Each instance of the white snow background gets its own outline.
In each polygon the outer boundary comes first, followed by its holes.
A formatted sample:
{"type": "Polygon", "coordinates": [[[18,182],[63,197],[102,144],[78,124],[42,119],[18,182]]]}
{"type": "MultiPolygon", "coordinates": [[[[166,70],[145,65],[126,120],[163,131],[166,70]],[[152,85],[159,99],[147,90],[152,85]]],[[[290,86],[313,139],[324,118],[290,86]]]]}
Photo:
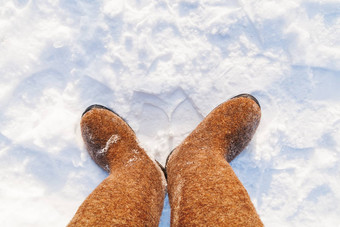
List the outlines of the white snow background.
{"type": "MultiPolygon", "coordinates": [[[[262,120],[251,144],[231,165],[247,190],[265,226],[340,226],[340,2],[336,0],[289,0],[285,1],[253,0],[118,0],[112,1],[66,0],[0,0],[0,226],[66,226],[84,199],[108,175],[91,160],[83,145],[79,128],[80,116],[87,106],[96,103],[110,107],[125,119],[136,132],[142,146],[147,150],[149,155],[164,164],[167,156],[214,107],[233,96],[242,93],[250,93],[257,97],[262,107],[262,120]]],[[[160,226],[169,226],[170,206],[166,199],[160,226]]]]}

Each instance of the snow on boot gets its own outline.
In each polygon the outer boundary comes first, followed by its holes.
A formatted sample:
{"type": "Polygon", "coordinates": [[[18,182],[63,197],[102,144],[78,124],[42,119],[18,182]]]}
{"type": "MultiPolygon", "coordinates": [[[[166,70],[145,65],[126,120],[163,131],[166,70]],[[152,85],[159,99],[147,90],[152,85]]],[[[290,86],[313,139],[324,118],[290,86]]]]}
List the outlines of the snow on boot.
{"type": "Polygon", "coordinates": [[[81,120],[81,128],[82,136],[89,154],[97,164],[110,173],[108,177],[91,193],[79,208],[77,212],[68,226],[109,226],[118,225],[141,226],[158,226],[163,205],[166,184],[164,175],[160,167],[155,162],[151,160],[143,149],[139,145],[135,133],[125,121],[111,110],[103,106],[97,105],[92,105],[84,113],[81,120]]]}
{"type": "Polygon", "coordinates": [[[233,171],[228,162],[232,161],[249,143],[259,124],[261,115],[260,106],[258,102],[253,96],[246,94],[242,94],[231,99],[223,103],[214,109],[197,127],[169,156],[167,162],[166,167],[168,183],[168,188],[171,210],[171,222],[172,226],[194,226],[198,225],[213,226],[261,226],[263,225],[252,203],[246,190],[233,171]]]}

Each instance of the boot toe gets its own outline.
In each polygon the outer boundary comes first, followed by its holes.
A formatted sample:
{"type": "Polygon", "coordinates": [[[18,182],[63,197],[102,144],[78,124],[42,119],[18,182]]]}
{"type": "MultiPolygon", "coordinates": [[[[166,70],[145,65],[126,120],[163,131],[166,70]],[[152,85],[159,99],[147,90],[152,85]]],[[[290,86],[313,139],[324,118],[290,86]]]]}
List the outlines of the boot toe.
{"type": "Polygon", "coordinates": [[[232,98],[231,99],[239,98],[240,97],[252,99],[260,108],[261,110],[261,107],[258,100],[253,96],[249,94],[245,93],[244,94],[240,94],[236,96],[235,96],[232,98]]]}
{"type": "Polygon", "coordinates": [[[86,115],[85,114],[93,109],[103,109],[108,110],[116,114],[113,110],[109,108],[102,105],[96,104],[94,104],[90,106],[86,108],[87,109],[83,112],[82,116],[86,115]]]}

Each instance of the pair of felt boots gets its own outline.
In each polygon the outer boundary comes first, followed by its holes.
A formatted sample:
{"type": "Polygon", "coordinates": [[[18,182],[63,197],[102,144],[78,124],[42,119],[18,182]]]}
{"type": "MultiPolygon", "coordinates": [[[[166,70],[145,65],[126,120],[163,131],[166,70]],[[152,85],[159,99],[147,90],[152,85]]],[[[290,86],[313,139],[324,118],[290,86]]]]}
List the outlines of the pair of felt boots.
{"type": "Polygon", "coordinates": [[[69,224],[71,226],[158,226],[163,206],[164,199],[167,187],[171,209],[171,226],[262,226],[262,223],[251,201],[247,192],[228,163],[234,159],[245,147],[251,139],[260,121],[261,113],[259,103],[252,95],[242,94],[223,103],[214,109],[180,145],[169,155],[166,163],[165,170],[157,163],[151,160],[143,149],[139,146],[135,133],[124,120],[111,110],[105,107],[97,105],[90,106],[84,113],[81,120],[81,127],[82,135],[88,151],[93,160],[110,174],[85,200],[69,224]]]}

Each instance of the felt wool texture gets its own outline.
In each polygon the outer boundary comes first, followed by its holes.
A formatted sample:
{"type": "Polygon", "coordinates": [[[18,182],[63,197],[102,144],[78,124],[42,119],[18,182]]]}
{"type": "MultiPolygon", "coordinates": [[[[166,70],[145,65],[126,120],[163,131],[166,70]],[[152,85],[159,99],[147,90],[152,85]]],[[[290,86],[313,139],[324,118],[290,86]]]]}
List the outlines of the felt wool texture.
{"type": "Polygon", "coordinates": [[[169,157],[166,167],[168,184],[168,190],[171,209],[171,226],[263,226],[246,190],[235,174],[228,162],[232,161],[249,143],[259,124],[261,115],[260,107],[255,98],[249,95],[241,95],[233,98],[215,108],[197,127],[172,153],[169,157]]]}
{"type": "Polygon", "coordinates": [[[155,162],[151,160],[143,149],[138,144],[135,134],[125,121],[116,114],[104,107],[99,106],[95,106],[84,113],[81,122],[81,129],[84,142],[89,153],[95,162],[111,174],[91,193],[81,205],[68,226],[111,226],[115,225],[142,226],[158,226],[162,210],[166,187],[166,182],[165,177],[161,169],[155,162]]]}

